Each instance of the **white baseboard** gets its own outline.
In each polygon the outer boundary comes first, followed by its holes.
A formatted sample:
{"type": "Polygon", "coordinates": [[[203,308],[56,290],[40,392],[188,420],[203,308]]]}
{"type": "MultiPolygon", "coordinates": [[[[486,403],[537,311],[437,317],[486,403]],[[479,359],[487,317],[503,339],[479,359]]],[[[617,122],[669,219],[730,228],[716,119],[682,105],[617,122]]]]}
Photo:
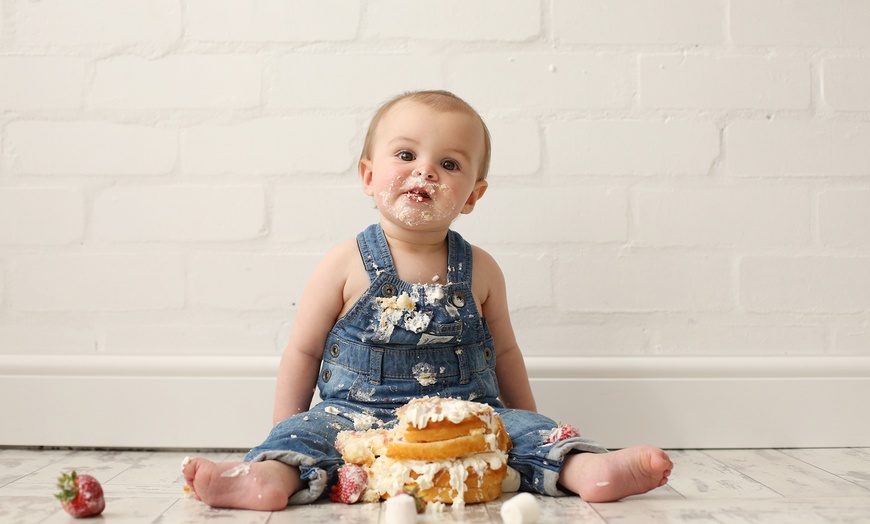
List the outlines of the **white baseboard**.
{"type": "MultiPolygon", "coordinates": [[[[613,449],[646,442],[667,448],[836,447],[870,446],[870,419],[867,415],[867,401],[870,397],[870,357],[699,358],[527,358],[527,365],[540,411],[557,420],[574,424],[586,435],[613,449]]],[[[127,448],[248,448],[261,442],[270,428],[277,357],[73,357],[0,355],[0,446],[122,447],[127,448]]]]}

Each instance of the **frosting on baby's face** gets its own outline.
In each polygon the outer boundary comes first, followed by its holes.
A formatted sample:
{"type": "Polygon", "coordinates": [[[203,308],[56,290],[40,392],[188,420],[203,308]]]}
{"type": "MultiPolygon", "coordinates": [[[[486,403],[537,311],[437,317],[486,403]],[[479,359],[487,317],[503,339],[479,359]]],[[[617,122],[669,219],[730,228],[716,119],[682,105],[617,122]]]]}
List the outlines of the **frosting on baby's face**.
{"type": "Polygon", "coordinates": [[[383,117],[376,130],[370,158],[360,161],[360,171],[365,192],[373,197],[382,216],[395,223],[412,228],[430,225],[447,226],[460,214],[470,212],[485,189],[486,182],[477,178],[483,160],[485,141],[480,122],[473,115],[455,111],[439,111],[418,102],[403,101],[398,103],[383,117]]]}
{"type": "Polygon", "coordinates": [[[438,222],[446,220],[452,220],[456,213],[457,203],[450,185],[437,182],[424,170],[416,170],[409,176],[404,176],[401,172],[395,173],[393,180],[389,187],[374,197],[380,200],[379,207],[386,210],[389,214],[409,227],[419,226],[432,222],[438,222]]]}

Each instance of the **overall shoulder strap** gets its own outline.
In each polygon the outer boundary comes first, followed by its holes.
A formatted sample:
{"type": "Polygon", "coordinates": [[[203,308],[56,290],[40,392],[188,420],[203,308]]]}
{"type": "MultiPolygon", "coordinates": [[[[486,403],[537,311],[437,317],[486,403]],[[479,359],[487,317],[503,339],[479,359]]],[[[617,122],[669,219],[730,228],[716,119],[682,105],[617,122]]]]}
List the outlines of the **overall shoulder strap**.
{"type": "Polygon", "coordinates": [[[467,282],[471,282],[473,263],[473,257],[472,248],[470,244],[462,238],[460,234],[452,230],[448,230],[448,283],[467,282]]]}
{"type": "Polygon", "coordinates": [[[380,224],[373,224],[357,235],[357,242],[362,260],[371,282],[382,272],[385,271],[391,274],[395,274],[395,269],[386,239],[380,224]]]}

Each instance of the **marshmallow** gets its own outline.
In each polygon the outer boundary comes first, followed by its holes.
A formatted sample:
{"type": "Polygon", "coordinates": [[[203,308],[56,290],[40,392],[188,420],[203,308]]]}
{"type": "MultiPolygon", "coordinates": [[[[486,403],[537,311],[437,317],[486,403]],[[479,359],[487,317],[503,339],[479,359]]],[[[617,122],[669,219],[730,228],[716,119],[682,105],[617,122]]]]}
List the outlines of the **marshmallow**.
{"type": "Polygon", "coordinates": [[[502,483],[502,493],[513,493],[519,491],[521,481],[519,473],[514,469],[508,466],[506,476],[502,483]]]}
{"type": "Polygon", "coordinates": [[[529,493],[519,493],[507,501],[502,505],[500,513],[502,519],[505,524],[532,524],[536,523],[540,515],[540,509],[537,501],[534,496],[529,493]]]}
{"type": "Polygon", "coordinates": [[[412,524],[416,522],[417,518],[417,513],[415,500],[412,496],[405,494],[398,494],[387,499],[384,504],[385,514],[385,524],[412,524]]]}

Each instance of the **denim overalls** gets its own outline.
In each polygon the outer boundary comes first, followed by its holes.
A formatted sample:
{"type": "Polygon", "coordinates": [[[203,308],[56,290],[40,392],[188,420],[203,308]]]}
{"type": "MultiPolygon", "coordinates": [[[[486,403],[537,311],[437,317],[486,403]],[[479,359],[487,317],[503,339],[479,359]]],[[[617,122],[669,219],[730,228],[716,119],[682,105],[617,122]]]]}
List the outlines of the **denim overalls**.
{"type": "Polygon", "coordinates": [[[522,490],[554,495],[565,495],[556,484],[565,456],[570,452],[607,452],[600,444],[579,436],[548,445],[545,441],[557,424],[553,420],[533,412],[504,408],[498,399],[494,344],[485,320],[479,314],[471,291],[472,247],[452,230],[448,232],[448,273],[444,284],[411,284],[398,279],[385,236],[379,224],[374,224],[358,235],[357,240],[361,257],[370,278],[370,286],[358,301],[335,325],[328,335],[317,385],[323,400],[307,412],[296,415],[277,424],[265,442],[247,455],[245,461],[278,460],[299,468],[302,480],[308,482],[308,488],[293,495],[289,503],[310,503],[321,496],[343,462],[334,445],[337,432],[346,430],[388,427],[395,422],[394,409],[414,398],[425,396],[454,397],[489,404],[501,415],[513,443],[508,465],[520,473],[522,490]]]}

